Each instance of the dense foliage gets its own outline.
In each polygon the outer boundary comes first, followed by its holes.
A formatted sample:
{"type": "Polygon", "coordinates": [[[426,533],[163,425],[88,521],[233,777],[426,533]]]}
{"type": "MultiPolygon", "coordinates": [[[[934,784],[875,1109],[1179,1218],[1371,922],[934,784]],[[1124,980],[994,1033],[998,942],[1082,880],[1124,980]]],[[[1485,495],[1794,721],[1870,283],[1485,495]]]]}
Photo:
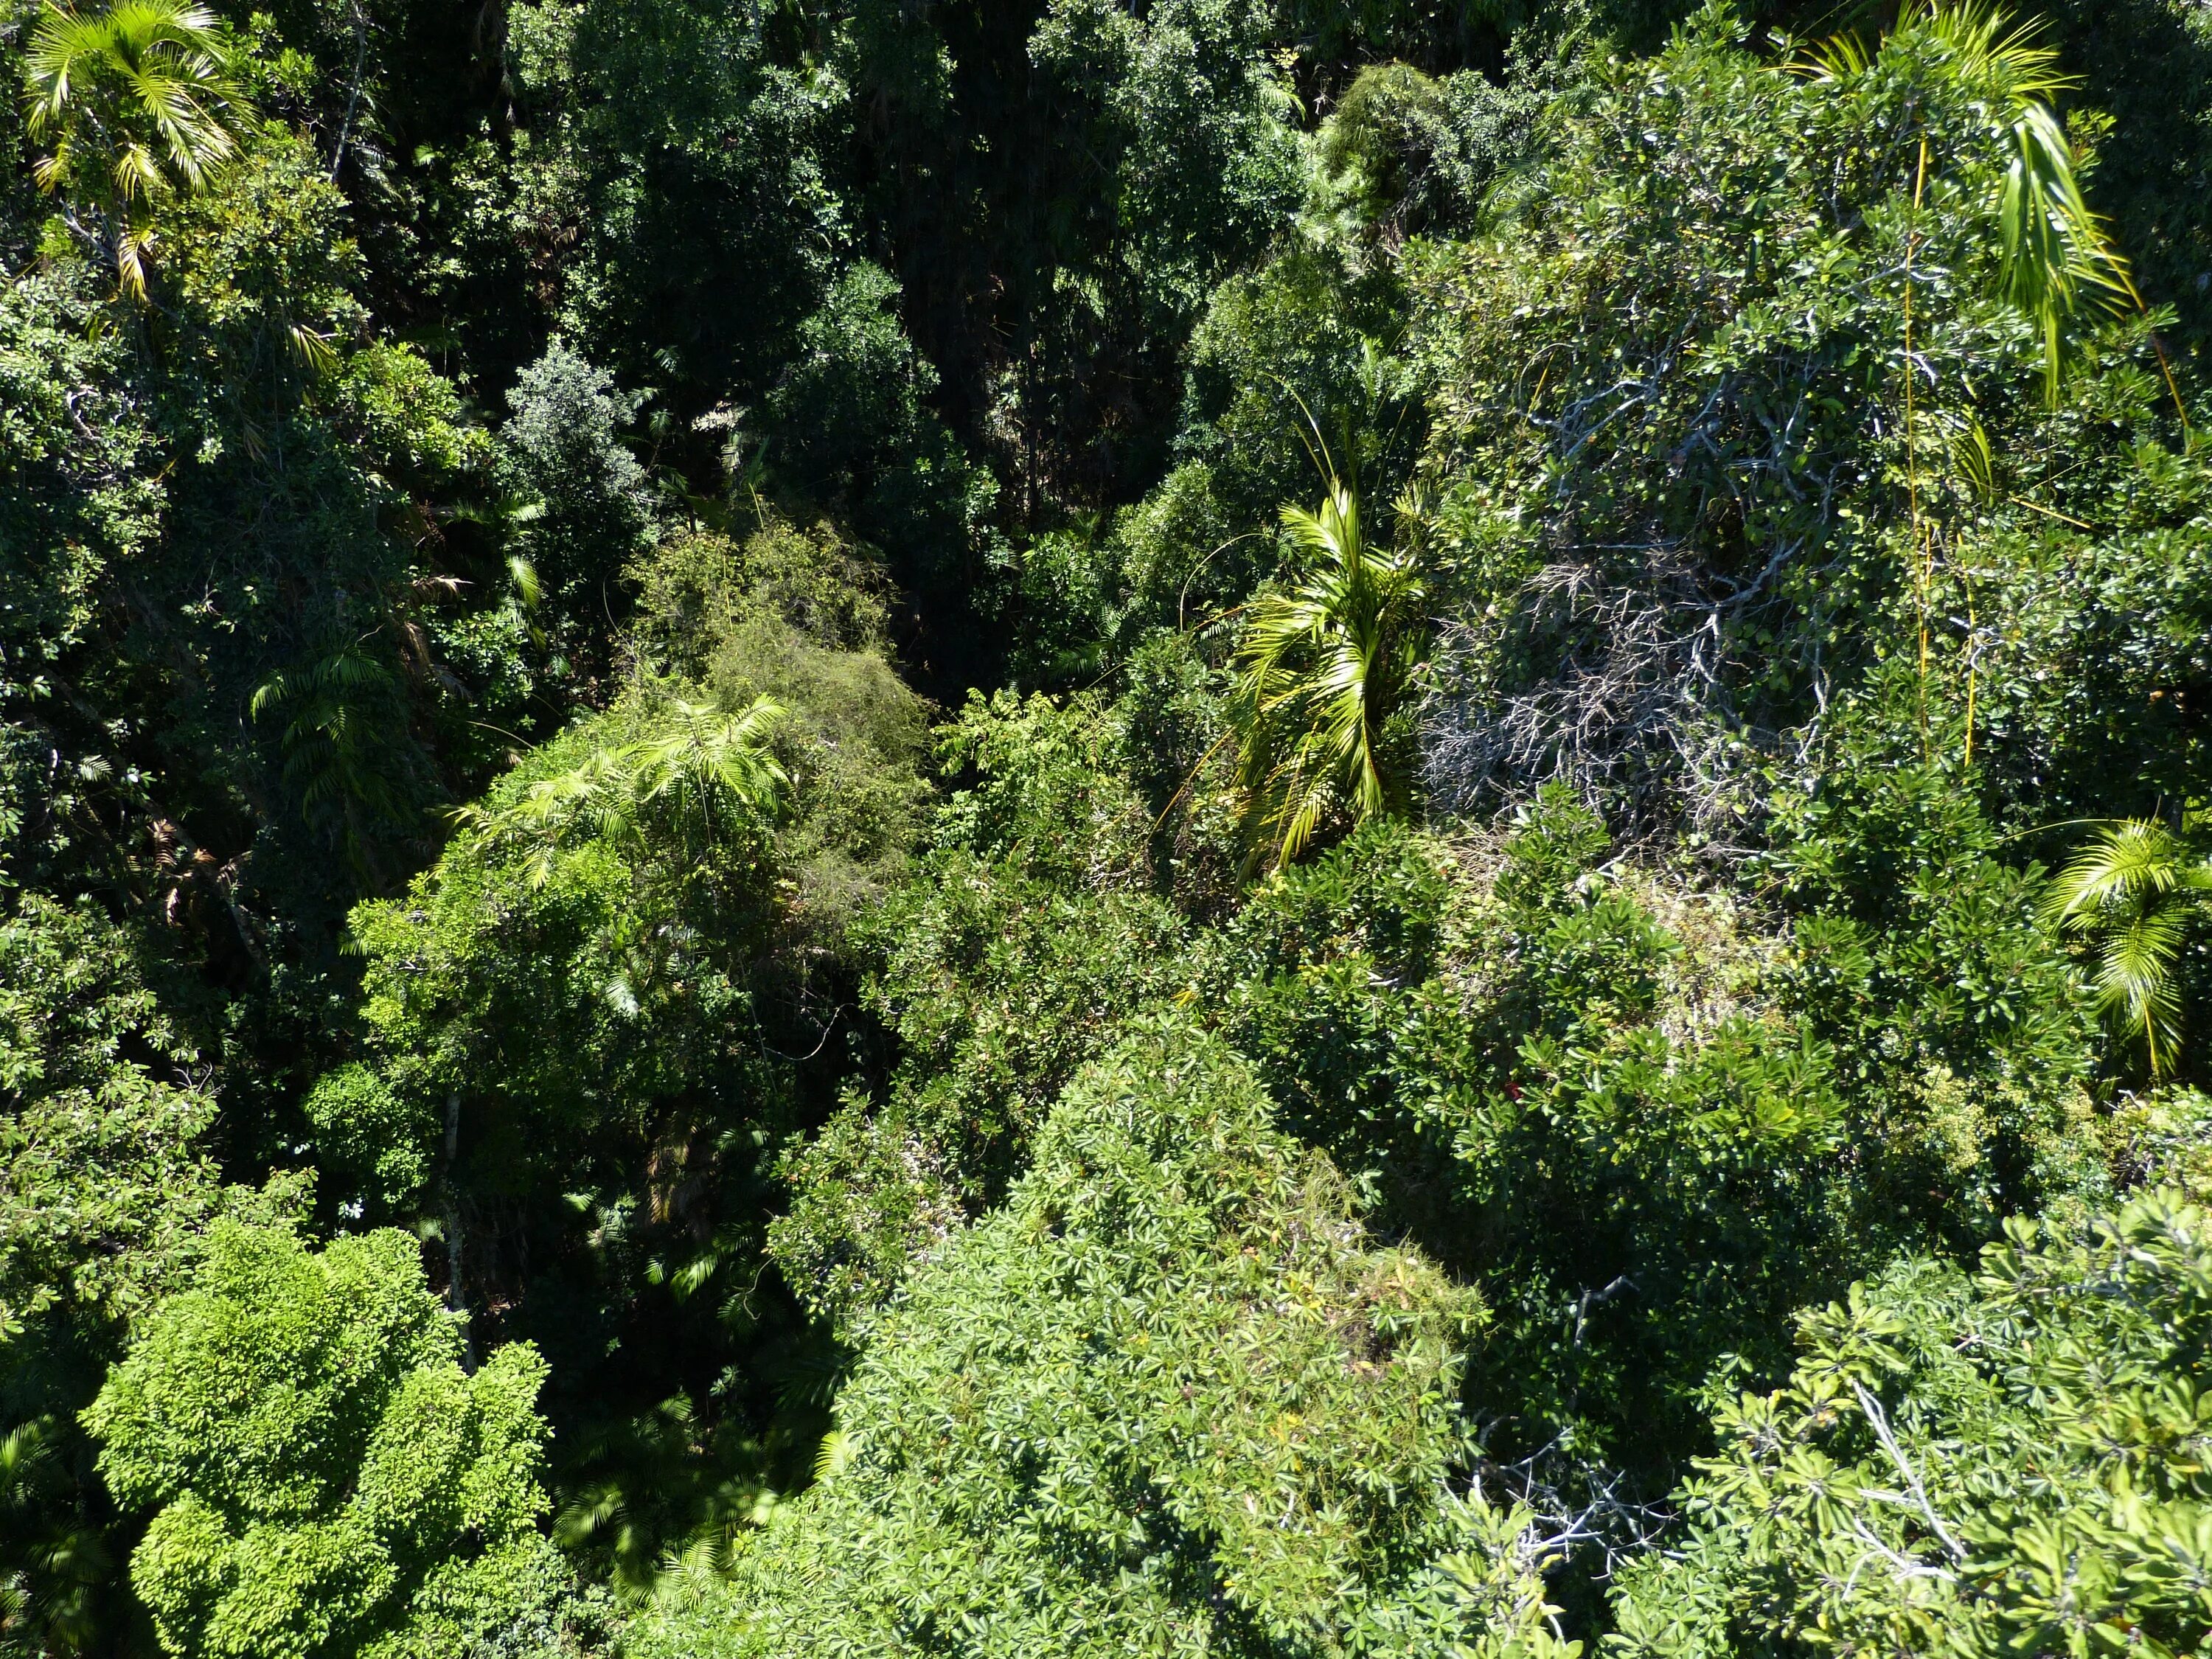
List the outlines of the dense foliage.
{"type": "Polygon", "coordinates": [[[210,1234],[209,1257],[191,1289],[166,1300],[84,1417],[103,1444],[100,1468],[119,1500],[156,1510],[131,1559],[131,1581],[169,1649],[214,1655],[310,1654],[335,1647],[386,1655],[447,1653],[480,1633],[514,1626],[560,1587],[561,1568],[532,1521],[545,1502],[534,1478],[543,1425],[532,1409],[544,1365],[526,1345],[503,1346],[471,1375],[463,1373],[458,1331],[423,1282],[412,1238],[392,1230],[341,1237],[317,1255],[283,1230],[253,1231],[227,1223],[210,1234]]]}
{"type": "Polygon", "coordinates": [[[1480,1651],[1547,1651],[1540,1584],[1516,1524],[1453,1492],[1452,1371],[1481,1304],[1411,1251],[1372,1248],[1348,1212],[1348,1194],[1328,1162],[1279,1133],[1247,1067],[1215,1039],[1173,1022],[1140,1022],[1131,1036],[1071,1082],[1037,1139],[1032,1168],[994,1215],[944,1247],[861,1334],[867,1355],[843,1390],[823,1483],[740,1551],[726,1577],[683,1583],[643,1640],[645,1653],[805,1653],[960,1642],[1007,1654],[1255,1651],[1312,1644],[1360,1653],[1425,1653],[1460,1639],[1480,1651]]]}
{"type": "Polygon", "coordinates": [[[2200,434],[2212,313],[2212,21],[2189,0],[504,0],[456,11],[398,0],[0,0],[0,1658],[853,1654],[2193,1653],[2212,1638],[2202,1440],[2212,1084],[2212,455],[2200,434]]]}
{"type": "Polygon", "coordinates": [[[1972,1278],[1954,1267],[1906,1262],[1800,1322],[1804,1355],[1784,1389],[1723,1404],[1714,1423],[1723,1447],[1683,1492],[1689,1527],[1676,1547],[1638,1562],[1623,1584],[1620,1651],[1727,1653],[1783,1635],[1814,1643],[1966,1652],[2077,1651],[2140,1644],[2149,1651],[2185,1651],[2201,1644],[2212,1618],[2202,1580],[2203,1498],[2196,1383],[2203,1364],[2205,1212],[2177,1188],[2159,1188],[2085,1228],[2015,1219],[1972,1278]]]}

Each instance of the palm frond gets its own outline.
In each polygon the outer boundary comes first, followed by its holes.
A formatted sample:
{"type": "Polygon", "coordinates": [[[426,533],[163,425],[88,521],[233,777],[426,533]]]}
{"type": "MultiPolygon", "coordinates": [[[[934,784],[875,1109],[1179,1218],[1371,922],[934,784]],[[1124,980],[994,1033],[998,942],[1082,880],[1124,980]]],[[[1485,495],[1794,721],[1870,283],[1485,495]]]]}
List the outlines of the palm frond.
{"type": "Polygon", "coordinates": [[[1873,59],[1863,39],[1855,33],[1840,33],[1808,47],[1804,57],[1790,64],[1790,70],[1809,79],[1823,81],[1844,81],[1866,72],[1873,59]]]}
{"type": "Polygon", "coordinates": [[[2152,906],[2136,914],[2107,938],[2097,960],[2095,981],[2100,1007],[2131,1036],[2143,1042],[2153,1078],[2168,1076],[2178,1059],[2181,1036],[2181,1012],[2172,971],[2185,938],[2184,919],[2177,906],[2152,906]]]}
{"type": "Polygon", "coordinates": [[[115,0],[101,12],[80,11],[47,0],[25,52],[24,120],[30,137],[50,143],[49,153],[33,162],[33,179],[44,193],[70,192],[83,214],[105,228],[101,237],[125,289],[143,295],[154,233],[147,214],[163,198],[200,191],[240,148],[234,127],[246,111],[242,96],[230,77],[228,40],[214,13],[184,0],[115,0]]]}
{"type": "Polygon", "coordinates": [[[2007,11],[1988,0],[1910,0],[1899,9],[1899,27],[1923,27],[1961,60],[1980,73],[1990,86],[2012,100],[2046,99],[2077,87],[2077,80],[2060,70],[2057,52],[2044,44],[2039,25],[2033,21],[2015,22],[2007,11]]]}
{"type": "MultiPolygon", "coordinates": [[[[2140,302],[2126,262],[2081,191],[2077,153],[2048,100],[2075,86],[2033,23],[2016,23],[2008,12],[1986,0],[1907,0],[1891,38],[1914,33],[1939,46],[1942,65],[1985,115],[1985,137],[2001,158],[1994,208],[1997,234],[1996,289],[2033,326],[2040,347],[2047,398],[2057,402],[2069,325],[2087,310],[2140,302]]],[[[1842,36],[1814,48],[1791,68],[1815,80],[1841,82],[1870,73],[1879,59],[1855,36],[1842,36]]]]}
{"type": "Polygon", "coordinates": [[[717,813],[733,809],[762,816],[771,814],[790,780],[768,745],[786,711],[772,700],[763,696],[738,713],[727,714],[712,707],[678,702],[676,722],[670,729],[626,746],[622,755],[630,769],[630,793],[639,807],[669,802],[679,821],[711,823],[717,813]]]}
{"type": "Polygon", "coordinates": [[[1421,501],[1409,491],[1395,504],[1399,545],[1378,551],[1364,539],[1357,495],[1332,472],[1318,509],[1286,506],[1280,518],[1292,552],[1290,585],[1252,602],[1239,647],[1238,706],[1243,742],[1238,775],[1279,866],[1301,856],[1331,815],[1346,811],[1358,822],[1388,810],[1394,793],[1382,752],[1384,730],[1401,690],[1416,608],[1425,592],[1417,565],[1422,544],[1421,501]]]}
{"type": "Polygon", "coordinates": [[[2133,295],[2132,278],[2100,220],[2088,207],[2079,184],[2073,147],[2048,104],[2028,104],[2003,135],[2008,156],[1998,208],[2001,243],[2000,283],[2006,297],[2036,325],[2043,347],[2047,397],[2056,402],[2067,322],[2089,303],[2110,304],[2133,295]]]}
{"type": "Polygon", "coordinates": [[[2080,854],[2055,882],[2045,902],[2050,918],[2074,931],[2087,931],[2110,906],[2167,892],[2181,884],[2189,867],[2197,863],[2179,838],[2163,824],[2148,820],[2125,820],[2106,830],[2080,854]]]}
{"type": "Polygon", "coordinates": [[[2044,904],[2047,919],[2068,931],[2100,936],[2092,977],[2100,1008],[2130,1039],[2142,1042],[2154,1079],[2169,1076],[2179,1060],[2183,1016],[2172,970],[2185,938],[2190,913],[2212,891],[2212,869],[2180,836],[2154,820],[2125,820],[2107,829],[2094,840],[2055,880],[2044,904]]]}
{"type": "Polygon", "coordinates": [[[1987,502],[1996,493],[1996,455],[1987,432],[1979,421],[1969,416],[1966,427],[1952,440],[1950,449],[1953,463],[1978,500],[1987,502]]]}
{"type": "Polygon", "coordinates": [[[791,779],[769,747],[786,711],[763,696],[736,713],[677,700],[663,726],[623,744],[594,746],[574,766],[533,782],[502,807],[464,809],[456,820],[487,839],[514,841],[531,849],[527,870],[533,885],[543,886],[551,878],[557,848],[579,838],[633,846],[662,836],[691,847],[725,837],[742,823],[769,817],[779,809],[791,779]]]}

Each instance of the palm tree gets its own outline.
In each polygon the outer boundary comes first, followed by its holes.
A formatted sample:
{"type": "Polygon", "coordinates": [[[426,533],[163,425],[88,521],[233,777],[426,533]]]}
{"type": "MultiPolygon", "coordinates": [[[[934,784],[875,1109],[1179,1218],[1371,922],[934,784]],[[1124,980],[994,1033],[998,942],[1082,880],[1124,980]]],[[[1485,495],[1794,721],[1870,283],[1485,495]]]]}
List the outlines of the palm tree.
{"type": "Polygon", "coordinates": [[[302,815],[342,845],[356,873],[371,884],[376,879],[374,844],[378,832],[403,825],[411,814],[400,787],[408,764],[403,690],[397,667],[375,648],[376,630],[357,637],[342,637],[329,648],[270,674],[254,691],[248,703],[249,716],[257,722],[282,711],[283,776],[296,795],[302,815]]]}
{"type": "Polygon", "coordinates": [[[2154,1079],[2170,1075],[2179,1060],[2182,1012],[2172,975],[2190,913],[2212,898],[2212,862],[2166,825],[2146,820],[2124,820],[2108,829],[2086,847],[2054,884],[2046,902],[2050,918],[2071,933],[2101,935],[2094,975],[2100,1006],[2130,1038],[2142,1042],[2154,1079]]]}
{"type": "Polygon", "coordinates": [[[112,1601],[112,1563],[98,1532],[81,1520],[53,1418],[41,1416],[19,1423],[0,1436],[0,1655],[32,1654],[57,1656],[92,1652],[102,1633],[104,1605],[112,1601]]]}
{"type": "MultiPolygon", "coordinates": [[[[2141,305],[2125,261],[2081,191],[2075,149],[2048,100],[2076,83],[2057,69],[2056,53],[2039,42],[2034,25],[2014,25],[2008,14],[1986,0],[1907,0],[1899,13],[1898,33],[1917,32],[1941,46],[1945,70],[1969,94],[2005,163],[1996,204],[2000,243],[1996,283],[2002,296],[2032,320],[2042,342],[2047,396],[2056,403],[2067,326],[2088,303],[2141,305]]],[[[1869,70],[1872,60],[1857,38],[1843,35],[1814,50],[1803,69],[1818,80],[1844,81],[1869,70]]]]}
{"type": "Polygon", "coordinates": [[[1299,856],[1333,808],[1362,822],[1397,805],[1401,787],[1383,752],[1383,729],[1398,704],[1419,647],[1413,623],[1426,590],[1417,563],[1425,519],[1410,491],[1396,502],[1401,545],[1387,552],[1370,547],[1363,533],[1357,495],[1331,469],[1318,512],[1285,507],[1281,517],[1305,568],[1288,590],[1267,593],[1255,602],[1239,651],[1238,729],[1243,744],[1239,776],[1281,866],[1299,856]]]}
{"type": "Polygon", "coordinates": [[[724,840],[743,824],[769,817],[779,808],[791,780],[769,746],[786,714],[782,706],[763,696],[738,711],[675,699],[659,727],[625,744],[593,747],[576,766],[534,783],[503,808],[462,808],[459,820],[489,836],[517,840],[534,846],[532,880],[540,886],[551,878],[555,849],[580,830],[586,838],[633,843],[655,839],[671,841],[687,853],[724,840]]]}
{"type": "Polygon", "coordinates": [[[49,0],[32,35],[27,62],[26,118],[33,139],[51,141],[50,153],[34,165],[34,179],[42,191],[66,197],[72,225],[113,262],[124,289],[143,297],[155,206],[167,198],[198,190],[238,149],[232,125],[243,108],[229,75],[228,41],[214,14],[188,0],[115,0],[102,12],[80,12],[49,0]]]}

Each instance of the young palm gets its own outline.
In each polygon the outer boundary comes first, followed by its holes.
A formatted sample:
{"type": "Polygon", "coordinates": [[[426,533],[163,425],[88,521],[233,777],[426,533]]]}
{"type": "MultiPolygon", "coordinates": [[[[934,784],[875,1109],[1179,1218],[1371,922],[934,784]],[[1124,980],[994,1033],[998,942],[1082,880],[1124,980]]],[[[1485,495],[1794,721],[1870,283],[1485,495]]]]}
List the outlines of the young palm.
{"type": "Polygon", "coordinates": [[[656,812],[686,845],[717,840],[740,823],[766,817],[775,811],[791,781],[769,745],[786,712],[781,705],[763,696],[735,714],[711,705],[676,702],[674,720],[664,730],[626,746],[633,796],[641,811],[656,812]]]}
{"type": "Polygon", "coordinates": [[[2189,912],[2212,898],[2212,864],[2163,823],[2128,819],[2106,830],[2089,844],[2055,883],[2047,902],[2051,917],[2069,932],[2100,935],[2094,975],[2100,1005],[2130,1038],[2142,1042],[2154,1079],[2170,1075],[2179,1056],[2181,1012],[2172,971],[2184,939],[2189,912]]]}
{"type": "Polygon", "coordinates": [[[690,853],[724,837],[741,822],[769,817],[780,805],[791,780],[769,746],[786,711],[771,699],[760,696],[738,713],[678,700],[661,728],[625,744],[594,748],[577,766],[534,783],[514,802],[500,809],[464,808],[459,820],[484,834],[532,844],[532,880],[541,886],[550,878],[557,846],[576,836],[619,842],[665,836],[690,853]]]}
{"type": "Polygon", "coordinates": [[[1239,653],[1240,775],[1279,866],[1298,857],[1333,808],[1362,822],[1395,805],[1399,787],[1383,752],[1383,728],[1396,708],[1418,647],[1413,623],[1425,591],[1417,562],[1422,517],[1412,496],[1401,496],[1401,546],[1386,552],[1370,546],[1363,534],[1357,497],[1333,473],[1318,513],[1286,507],[1282,519],[1304,562],[1304,570],[1289,591],[1267,593],[1255,602],[1239,653]]]}
{"type": "Polygon", "coordinates": [[[155,207],[167,197],[198,190],[238,148],[232,125],[240,112],[240,98],[229,77],[227,40],[213,13],[186,0],[117,0],[99,12],[81,12],[48,1],[31,38],[26,66],[25,107],[28,132],[51,148],[33,170],[40,190],[65,196],[76,225],[101,246],[126,291],[143,295],[155,207]],[[75,217],[80,211],[94,222],[89,228],[75,217]]]}
{"type": "MultiPolygon", "coordinates": [[[[2057,69],[2056,52],[2039,43],[2033,26],[2014,24],[2007,13],[1984,0],[1907,0],[1899,15],[1899,31],[1918,31],[1941,46],[1945,70],[1970,94],[2005,162],[1996,205],[2000,246],[1996,282],[2002,296],[2034,323],[2042,343],[2047,395],[2056,402],[2067,327],[2088,304],[2140,303],[2124,258],[2082,194],[2074,149],[2048,100],[2075,84],[2057,69]]],[[[1814,50],[1806,68],[1817,79],[1843,81],[1868,70],[1871,60],[1856,38],[1842,36],[1814,50]]]]}

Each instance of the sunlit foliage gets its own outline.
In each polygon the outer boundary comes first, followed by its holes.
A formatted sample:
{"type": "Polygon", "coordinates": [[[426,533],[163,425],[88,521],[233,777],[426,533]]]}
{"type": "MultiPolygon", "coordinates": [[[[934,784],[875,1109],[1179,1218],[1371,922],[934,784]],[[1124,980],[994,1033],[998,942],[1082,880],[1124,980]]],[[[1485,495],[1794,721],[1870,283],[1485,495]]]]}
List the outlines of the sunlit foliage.
{"type": "Polygon", "coordinates": [[[805,1652],[1567,1659],[1576,1653],[2193,1651],[2205,1642],[2190,1396],[2212,1143],[2212,927],[2201,927],[2212,763],[2212,452],[2197,431],[2212,295],[2212,14],[2191,0],[521,0],[486,9],[367,0],[25,0],[0,14],[0,1656],[575,1659],[805,1652]]]}

